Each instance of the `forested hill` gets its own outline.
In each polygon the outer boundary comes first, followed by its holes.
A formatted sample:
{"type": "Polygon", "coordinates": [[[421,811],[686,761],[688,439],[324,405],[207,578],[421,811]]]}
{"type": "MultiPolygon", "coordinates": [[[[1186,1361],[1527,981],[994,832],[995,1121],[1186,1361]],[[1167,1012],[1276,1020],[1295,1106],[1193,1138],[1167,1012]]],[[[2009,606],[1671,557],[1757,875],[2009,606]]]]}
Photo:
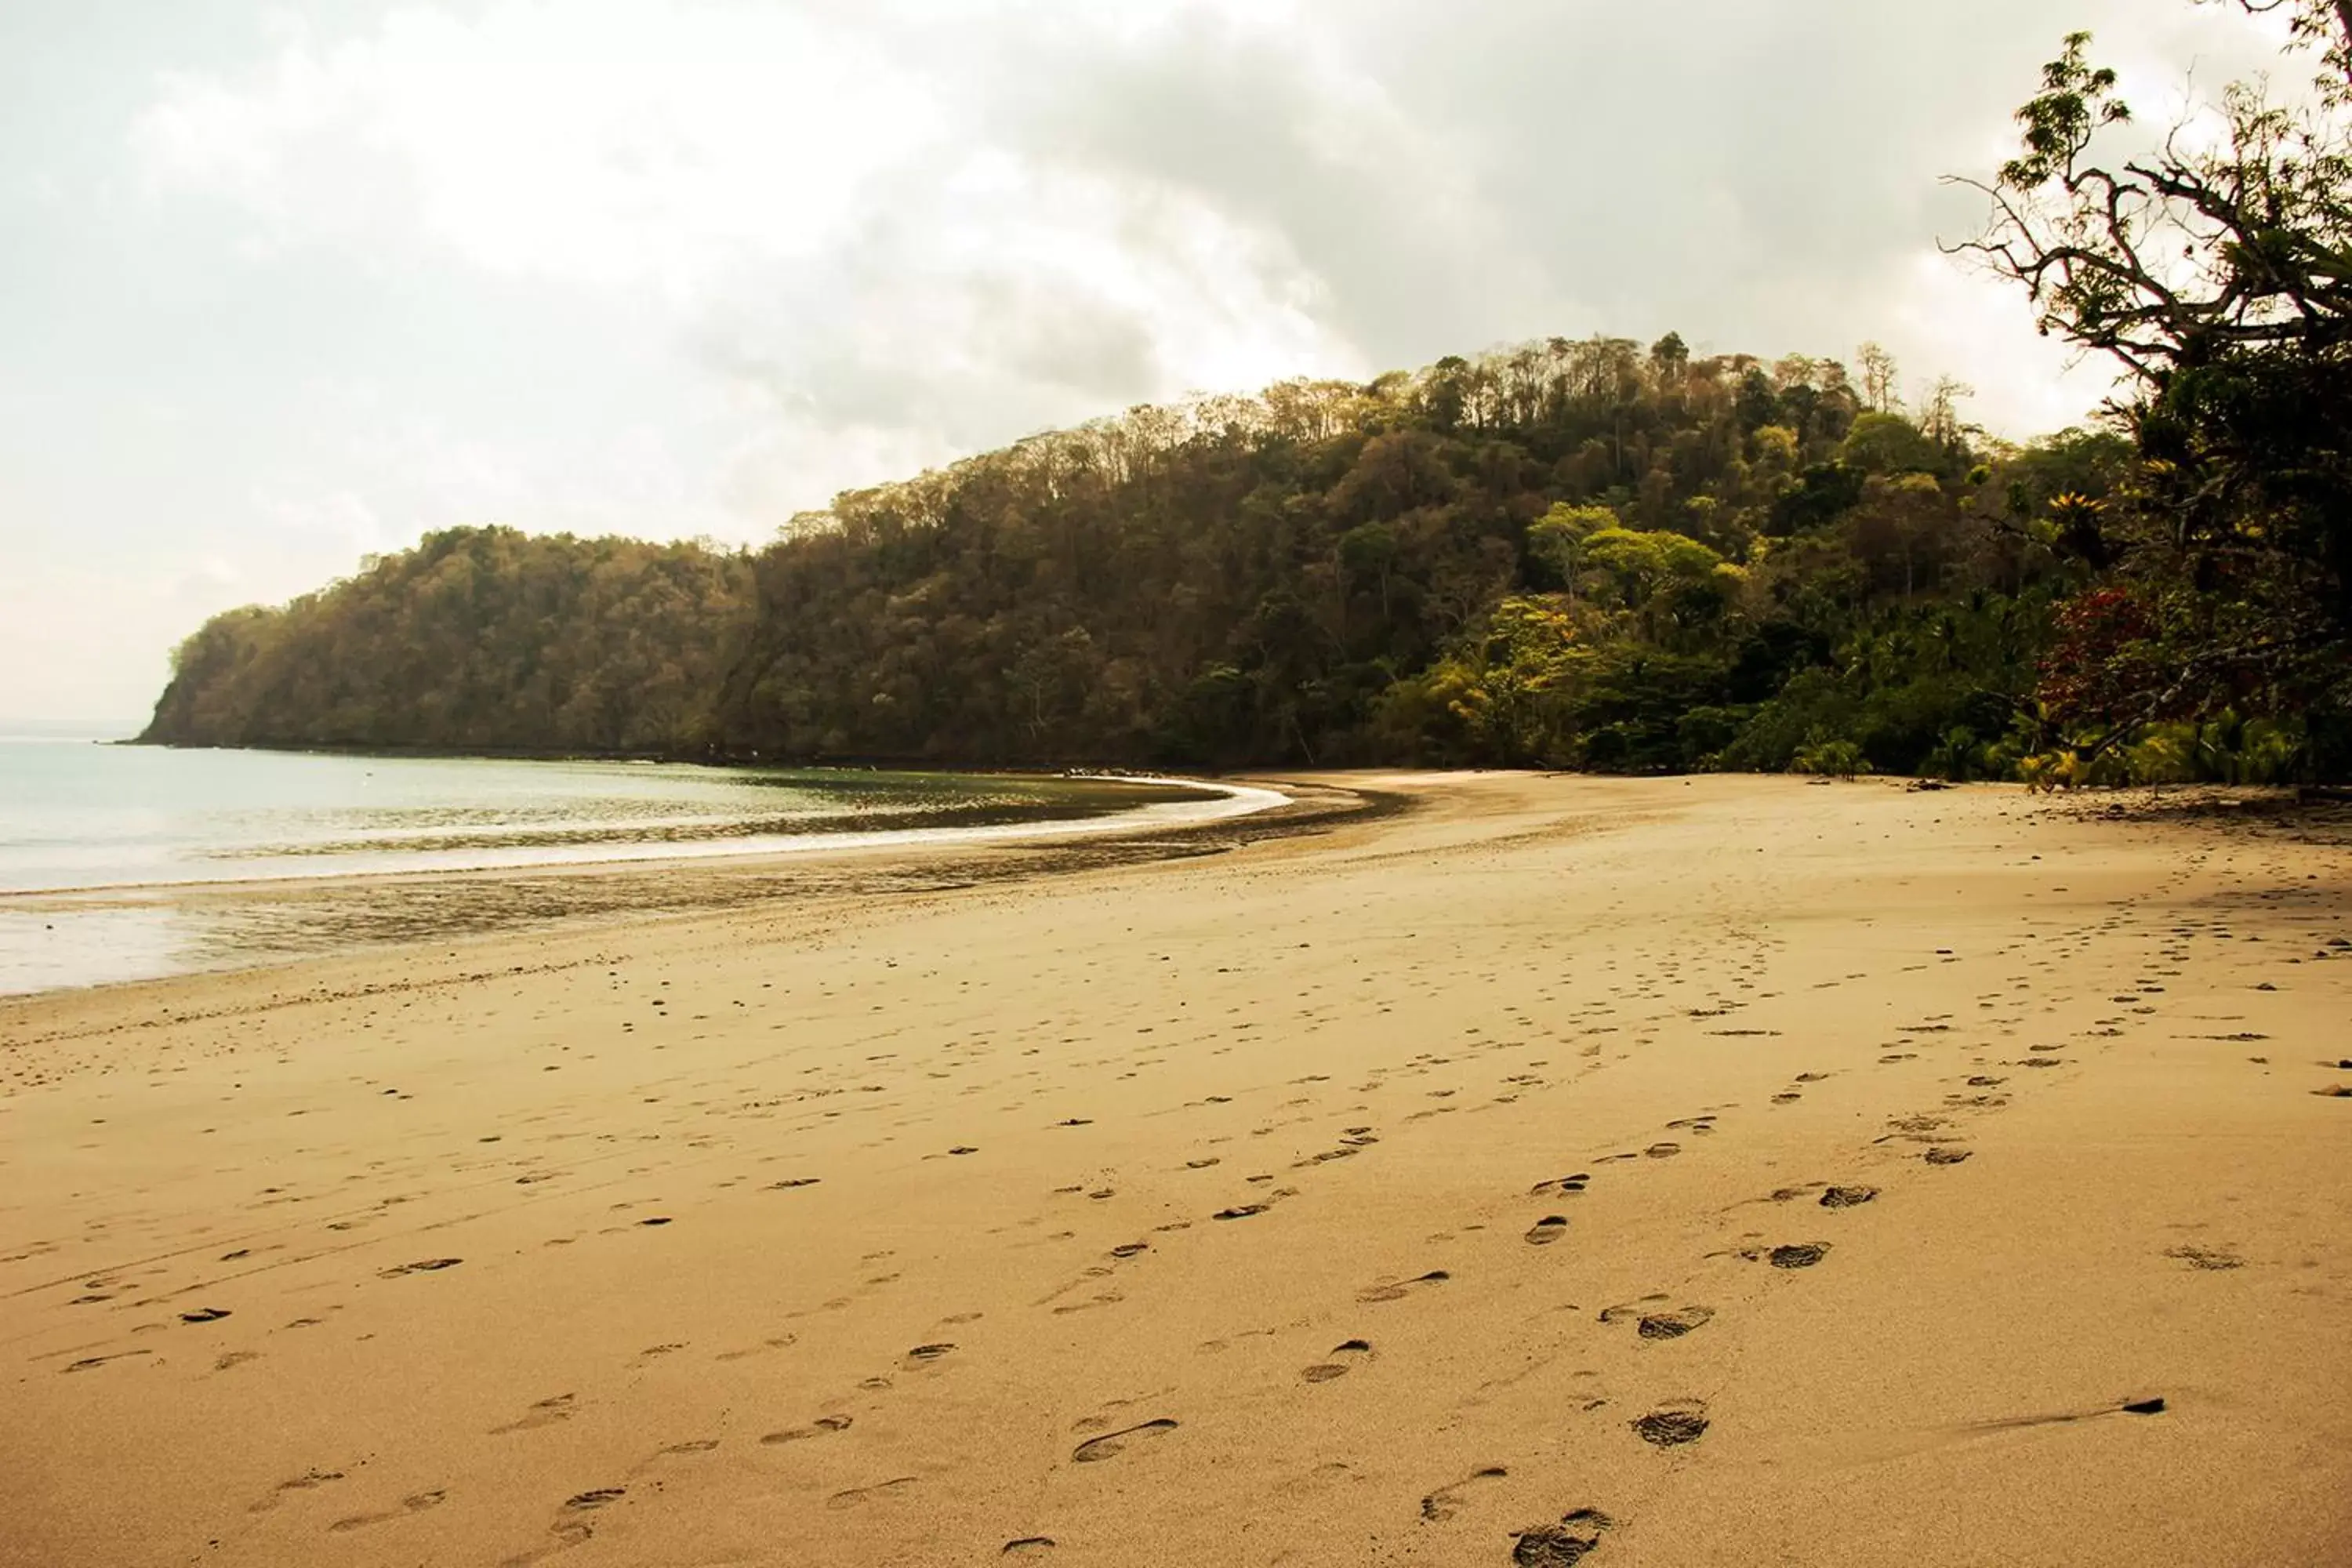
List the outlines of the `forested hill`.
{"type": "Polygon", "coordinates": [[[1673,336],[1648,349],[1622,340],[1554,341],[1358,384],[1290,381],[1254,397],[1213,397],[1038,437],[903,483],[846,494],[754,553],[470,529],[444,532],[293,605],[218,616],[186,642],[145,740],[173,743],[576,750],[963,763],[1210,765],[1455,762],[1643,771],[1714,767],[2005,773],[2050,742],[2035,696],[2055,605],[2090,572],[2065,547],[2070,521],[2089,517],[2133,461],[2122,438],[2074,432],[2018,449],[1963,427],[1946,390],[1906,416],[1884,358],[1865,351],[1860,385],[1832,361],[1691,356],[1673,336]]]}
{"type": "Polygon", "coordinates": [[[176,650],[173,674],[142,741],[197,745],[668,752],[701,734],[749,619],[752,574],[745,558],[688,544],[530,536],[508,528],[434,533],[411,551],[371,561],[359,575],[278,608],[242,608],[213,618],[176,650]]]}

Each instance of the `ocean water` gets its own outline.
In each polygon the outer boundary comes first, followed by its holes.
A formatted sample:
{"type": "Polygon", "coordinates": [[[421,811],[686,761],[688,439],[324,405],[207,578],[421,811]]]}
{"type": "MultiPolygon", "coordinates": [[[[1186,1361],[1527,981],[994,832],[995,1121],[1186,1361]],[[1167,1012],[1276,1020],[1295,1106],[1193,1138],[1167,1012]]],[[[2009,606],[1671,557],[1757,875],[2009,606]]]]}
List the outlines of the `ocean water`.
{"type": "MultiPolygon", "coordinates": [[[[1271,803],[1266,793],[1147,781],[823,770],[764,770],[628,763],[401,758],[131,747],[51,736],[0,736],[0,994],[123,980],[356,945],[373,933],[406,940],[437,933],[432,910],[448,910],[447,930],[477,931],[502,924],[495,910],[509,908],[516,924],[547,918],[568,900],[449,897],[447,872],[501,870],[522,874],[586,864],[689,861],[859,845],[959,842],[1015,834],[1086,832],[1139,822],[1223,816],[1271,803]],[[398,918],[353,921],[357,907],[398,918]]],[[[647,875],[634,882],[659,902],[660,882],[647,875]]]]}

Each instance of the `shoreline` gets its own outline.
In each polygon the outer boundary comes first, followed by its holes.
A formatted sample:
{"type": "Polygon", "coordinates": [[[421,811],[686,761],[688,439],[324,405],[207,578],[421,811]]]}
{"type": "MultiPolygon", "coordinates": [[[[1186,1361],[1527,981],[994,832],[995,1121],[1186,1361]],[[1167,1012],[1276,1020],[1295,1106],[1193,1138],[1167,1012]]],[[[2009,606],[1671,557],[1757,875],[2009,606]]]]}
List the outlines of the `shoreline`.
{"type": "Polygon", "coordinates": [[[777,837],[614,846],[561,858],[535,858],[536,851],[445,867],[370,868],[0,892],[0,917],[16,917],[17,973],[0,987],[0,997],[38,995],[193,973],[216,973],[331,952],[339,945],[365,948],[488,927],[536,930],[562,922],[567,902],[600,916],[665,909],[680,901],[672,888],[704,888],[701,902],[726,905],[744,900],[722,883],[730,873],[766,875],[781,885],[792,866],[821,873],[849,864],[902,868],[952,863],[991,847],[1073,845],[1215,828],[1290,806],[1282,792],[1245,783],[1151,778],[1119,782],[1190,794],[1185,800],[1151,802],[1089,815],[947,828],[886,828],[777,837]],[[544,889],[533,910],[499,919],[501,889],[544,889]],[[71,973],[55,983],[41,984],[44,953],[50,969],[71,973]],[[435,907],[455,910],[436,929],[435,907]],[[26,921],[44,921],[38,939],[26,921]]]}
{"type": "Polygon", "coordinates": [[[1597,1568],[1759,1559],[1849,1568],[1918,1559],[2029,1568],[2345,1561],[2352,1542],[2352,1370],[2338,1352],[2352,1263],[2341,1019],[2352,1011],[2352,834],[2234,811],[2118,821],[2006,789],[1369,773],[1317,777],[1297,810],[1110,845],[992,846],[951,877],[866,869],[796,896],[0,1003],[0,1452],[4,1568],[355,1568],[391,1561],[636,1567],[687,1562],[1505,1563],[1580,1540],[1597,1568]]]}
{"type": "Polygon", "coordinates": [[[1104,816],[959,832],[955,837],[853,843],[813,840],[806,847],[611,860],[562,860],[518,866],[156,884],[0,895],[0,910],[108,912],[157,909],[201,915],[230,931],[259,923],[267,933],[211,961],[114,979],[0,993],[0,1010],[17,1004],[309,964],[386,958],[405,949],[423,952],[624,927],[635,921],[689,920],[766,903],[877,896],[906,889],[1049,876],[1103,866],[1224,851],[1234,845],[1312,831],[1340,818],[1371,819],[1411,807],[1406,798],[1320,781],[1223,784],[1219,789],[1260,797],[1249,810],[1219,815],[1151,816],[1151,806],[1104,816]],[[303,923],[331,933],[306,945],[286,928],[303,923]],[[418,906],[429,907],[441,929],[416,931],[418,906]]]}
{"type": "Polygon", "coordinates": [[[1037,778],[1059,776],[1194,791],[1213,800],[1152,803],[1086,816],[939,828],[849,829],[802,835],[764,835],[684,842],[650,840],[555,858],[531,858],[538,849],[514,846],[514,858],[441,866],[304,871],[0,889],[0,909],[10,901],[68,900],[107,896],[209,891],[260,886],[301,888],[375,879],[539,873],[568,868],[590,872],[618,866],[658,867],[713,860],[757,860],[936,845],[949,849],[958,845],[1204,825],[1277,807],[1284,802],[1278,792],[1242,784],[1215,783],[1171,776],[1003,774],[994,776],[1037,778]],[[1233,810],[1203,810],[1219,798],[1233,810]]]}
{"type": "MultiPolygon", "coordinates": [[[[982,776],[1128,779],[1168,776],[1162,768],[1126,764],[1073,762],[986,763],[881,755],[784,759],[764,756],[756,752],[568,749],[559,748],[273,742],[224,743],[149,739],[143,733],[129,736],[61,736],[103,745],[194,752],[240,752],[376,759],[463,760],[634,763],[803,772],[945,773],[982,776]]],[[[1267,770],[1246,767],[1180,775],[1185,778],[1255,776],[1267,770]]]]}

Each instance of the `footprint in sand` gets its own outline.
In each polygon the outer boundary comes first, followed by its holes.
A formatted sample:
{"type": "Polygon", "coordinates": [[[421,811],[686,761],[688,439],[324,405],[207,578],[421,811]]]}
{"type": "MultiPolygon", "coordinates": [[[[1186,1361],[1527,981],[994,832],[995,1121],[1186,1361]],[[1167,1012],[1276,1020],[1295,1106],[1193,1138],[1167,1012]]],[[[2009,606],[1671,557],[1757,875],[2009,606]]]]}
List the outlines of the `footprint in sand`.
{"type": "Polygon", "coordinates": [[[1925,1162],[1930,1165],[1944,1166],[1957,1165],[1969,1159],[1973,1151],[1963,1148],[1937,1147],[1928,1149],[1924,1155],[1925,1162]]]}
{"type": "Polygon", "coordinates": [[[1368,1363],[1373,1356],[1372,1347],[1369,1342],[1360,1339],[1351,1339],[1334,1348],[1327,1361],[1305,1368],[1302,1373],[1304,1380],[1311,1384],[1328,1382],[1345,1375],[1355,1367],[1368,1363]]]}
{"type": "Polygon", "coordinates": [[[1633,1303],[1622,1303],[1602,1309],[1597,1316],[1602,1324],[1612,1324],[1629,1318],[1638,1318],[1651,1311],[1655,1305],[1667,1301],[1670,1298],[1663,1293],[1650,1293],[1633,1303]]]}
{"type": "Polygon", "coordinates": [[[1591,1180],[1589,1173],[1578,1173],[1568,1176],[1538,1184],[1530,1190],[1530,1195],[1545,1195],[1557,1193],[1563,1195],[1580,1194],[1585,1191],[1591,1180]]]}
{"type": "Polygon", "coordinates": [[[439,1489],[405,1496],[395,1509],[377,1513],[352,1516],[337,1521],[328,1527],[331,1531],[344,1533],[395,1521],[431,1510],[446,1500],[446,1491],[439,1489]]]}
{"type": "Polygon", "coordinates": [[[1466,1492],[1480,1482],[1506,1478],[1509,1472],[1501,1465],[1479,1468],[1460,1480],[1432,1491],[1421,1500],[1420,1515],[1423,1523],[1444,1523],[1454,1518],[1466,1505],[1466,1492]]]}
{"type": "Polygon", "coordinates": [[[1052,1537],[1035,1536],[1008,1541],[1001,1550],[1001,1555],[1016,1558],[1043,1557],[1054,1549],[1055,1542],[1052,1537]]]}
{"type": "Polygon", "coordinates": [[[442,1258],[417,1261],[380,1270],[379,1277],[389,1279],[424,1272],[436,1272],[457,1266],[464,1260],[455,1258],[442,1258]]]}
{"type": "Polygon", "coordinates": [[[796,1337],[788,1334],[766,1339],[760,1345],[719,1352],[713,1358],[718,1362],[730,1363],[768,1353],[789,1347],[796,1342],[796,1337]]]}
{"type": "Polygon", "coordinates": [[[1360,1303],[1375,1304],[1400,1300],[1421,1287],[1446,1282],[1452,1278],[1446,1270],[1433,1270],[1411,1280],[1377,1285],[1360,1291],[1356,1299],[1360,1303]]]}
{"type": "Polygon", "coordinates": [[[248,1506],[248,1512],[257,1515],[273,1511],[283,1502],[289,1494],[310,1490],[346,1479],[343,1471],[324,1471],[314,1468],[299,1477],[278,1484],[268,1497],[248,1506]]]}
{"type": "MultiPolygon", "coordinates": [[[[531,1568],[585,1543],[593,1536],[593,1526],[585,1520],[576,1516],[582,1511],[593,1511],[595,1502],[576,1510],[569,1500],[548,1530],[553,1540],[544,1546],[504,1559],[499,1568],[531,1568]]],[[[579,1497],[591,1499],[598,1494],[583,1493],[579,1497]]]]}
{"type": "Polygon", "coordinates": [[[1795,1269],[1810,1268],[1819,1263],[1830,1248],[1829,1243],[1808,1243],[1779,1246],[1771,1248],[1767,1259],[1772,1267],[1784,1269],[1795,1269]]]}
{"type": "Polygon", "coordinates": [[[1525,1239],[1529,1245],[1545,1246],[1555,1242],[1567,1233],[1568,1220],[1563,1215],[1549,1215],[1538,1221],[1526,1234],[1525,1239]]]}
{"type": "Polygon", "coordinates": [[[829,1415],[816,1419],[811,1426],[772,1432],[761,1436],[759,1440],[764,1446],[780,1446],[811,1439],[848,1429],[853,1424],[853,1418],[845,1415],[829,1415]]]}
{"type": "Polygon", "coordinates": [[[1538,1525],[1517,1534],[1511,1560],[1517,1568],[1573,1568],[1600,1545],[1601,1534],[1614,1526],[1613,1519],[1595,1509],[1580,1509],[1565,1516],[1558,1525],[1538,1525]]]}
{"type": "Polygon", "coordinates": [[[2240,1268],[2244,1266],[2243,1259],[2231,1251],[2224,1249],[2212,1249],[2192,1245],[2183,1245],[2166,1249],[2163,1256],[2187,1263],[2193,1270],[2220,1271],[2240,1268]]]}
{"type": "Polygon", "coordinates": [[[1682,1446],[1697,1440],[1707,1430],[1710,1424],[1706,1415],[1704,1402],[1686,1400],[1669,1403],[1631,1423],[1633,1429],[1643,1441],[1661,1447],[1682,1446]]]}
{"type": "Polygon", "coordinates": [[[1680,1153],[1682,1149],[1679,1143],[1669,1142],[1662,1142],[1652,1144],[1642,1152],[1646,1157],[1656,1159],[1669,1158],[1680,1153]]]}
{"type": "Polygon", "coordinates": [[[702,1438],[683,1441],[663,1447],[633,1468],[630,1473],[634,1477],[642,1474],[666,1459],[676,1458],[688,1458],[714,1451],[720,1447],[721,1440],[718,1438],[702,1438]]]}
{"type": "Polygon", "coordinates": [[[1131,1445],[1143,1439],[1159,1436],[1178,1429],[1179,1422],[1163,1418],[1146,1422],[1090,1439],[1075,1448],[1071,1458],[1077,1463],[1095,1463],[1116,1458],[1131,1445]]]}
{"type": "Polygon", "coordinates": [[[501,1436],[541,1427],[564,1421],[572,1415],[575,1396],[569,1393],[535,1402],[525,1415],[511,1423],[488,1430],[488,1436],[501,1436]]]}
{"type": "Polygon", "coordinates": [[[885,1500],[917,1484],[919,1478],[907,1476],[893,1479],[869,1486],[846,1489],[834,1494],[826,1500],[826,1508],[838,1510],[856,1507],[871,1501],[885,1500]]]}
{"type": "Polygon", "coordinates": [[[1856,1206],[1872,1202],[1878,1194],[1877,1188],[1866,1186],[1833,1186],[1827,1187],[1820,1198],[1820,1206],[1827,1208],[1842,1208],[1856,1206]]]}
{"type": "Polygon", "coordinates": [[[1637,1334],[1643,1341],[1662,1341],[1678,1338],[1689,1333],[1709,1322],[1715,1314],[1713,1309],[1701,1305],[1691,1305],[1671,1311],[1643,1314],[1637,1321],[1637,1334]]]}

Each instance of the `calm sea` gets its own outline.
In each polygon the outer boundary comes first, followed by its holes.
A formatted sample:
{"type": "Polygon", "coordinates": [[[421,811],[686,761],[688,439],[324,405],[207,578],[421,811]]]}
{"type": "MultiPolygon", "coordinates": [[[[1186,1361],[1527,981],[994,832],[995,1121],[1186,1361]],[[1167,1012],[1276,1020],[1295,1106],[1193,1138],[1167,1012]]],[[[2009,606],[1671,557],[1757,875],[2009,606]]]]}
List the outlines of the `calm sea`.
{"type": "MultiPolygon", "coordinates": [[[[479,898],[406,897],[397,921],[354,922],[318,896],[318,878],[348,889],[415,888],[421,873],[714,858],[868,844],[943,842],[1231,815],[1271,803],[1265,791],[1209,791],[1158,783],[961,774],[730,769],[650,763],[387,758],[127,747],[64,738],[0,736],[0,994],[132,979],[352,945],[372,930],[400,940],[436,934],[430,909],[448,907],[450,930],[499,925],[479,898]]],[[[509,900],[516,924],[545,917],[548,902],[509,900]]]]}

